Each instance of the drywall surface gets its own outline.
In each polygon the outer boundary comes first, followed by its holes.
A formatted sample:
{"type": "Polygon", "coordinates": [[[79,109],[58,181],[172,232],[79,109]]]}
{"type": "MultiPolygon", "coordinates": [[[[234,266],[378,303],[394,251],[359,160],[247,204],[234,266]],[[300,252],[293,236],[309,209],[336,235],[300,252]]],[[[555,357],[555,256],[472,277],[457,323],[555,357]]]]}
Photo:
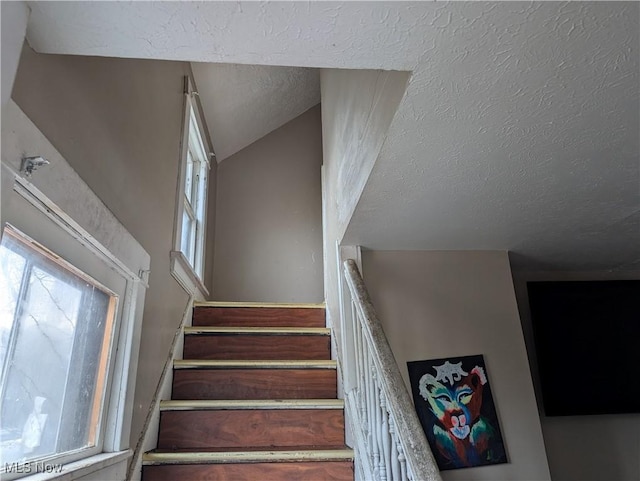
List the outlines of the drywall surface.
{"type": "MultiPolygon", "coordinates": [[[[611,272],[607,271],[538,272],[514,271],[513,278],[526,343],[529,356],[549,465],[553,479],[567,481],[623,481],[640,479],[640,414],[627,414],[584,416],[546,417],[543,410],[540,384],[526,283],[530,281],[574,281],[597,280],[640,280],[640,271],[611,272]]],[[[630,369],[630,375],[634,375],[630,369]]]]}
{"type": "Polygon", "coordinates": [[[198,90],[207,119],[210,135],[214,143],[217,161],[221,161],[300,115],[320,102],[320,83],[318,70],[309,68],[212,63],[194,63],[192,68],[199,87],[198,90]]]}
{"type": "Polygon", "coordinates": [[[320,107],[315,107],[222,162],[218,167],[216,229],[213,297],[218,300],[231,301],[303,302],[323,302],[321,178],[322,149],[320,107]]]}
{"type": "MultiPolygon", "coordinates": [[[[150,258],[143,248],[105,206],[38,129],[13,101],[9,100],[3,111],[2,134],[2,148],[3,180],[7,195],[12,188],[14,173],[20,169],[21,159],[25,152],[36,152],[49,160],[50,164],[36,171],[28,180],[44,195],[114,256],[133,274],[148,272],[150,258]]],[[[123,414],[122,431],[116,429],[113,447],[129,444],[131,414],[133,410],[135,381],[145,292],[144,281],[140,282],[136,280],[133,286],[133,295],[129,300],[135,307],[134,317],[131,321],[129,335],[122,325],[120,329],[120,340],[124,352],[128,351],[130,361],[127,371],[116,372],[112,391],[117,391],[115,381],[121,386],[124,396],[111,397],[110,409],[118,409],[114,404],[119,401],[123,414]],[[130,345],[124,341],[127,337],[131,340],[130,345]]],[[[91,459],[92,466],[83,466],[86,461],[80,461],[67,466],[64,471],[79,476],[83,473],[93,473],[77,479],[108,480],[124,479],[128,457],[119,456],[120,461],[91,459]]],[[[28,204],[15,203],[12,209],[5,202],[1,220],[6,221],[8,212],[12,210],[16,215],[11,222],[20,229],[25,228],[20,217],[26,213],[15,209],[28,207],[28,204]]],[[[46,244],[53,225],[44,216],[38,220],[45,238],[35,237],[46,244]]],[[[77,249],[78,244],[74,244],[70,249],[77,249]]]]}
{"type": "Polygon", "coordinates": [[[411,70],[411,81],[346,234],[345,242],[377,249],[489,249],[517,251],[526,268],[597,269],[615,268],[638,269],[639,225],[640,131],[640,2],[443,2],[381,1],[319,2],[34,2],[27,36],[37,50],[58,53],[158,58],[210,62],[354,69],[411,70]]]}
{"type": "Polygon", "coordinates": [[[27,23],[29,15],[29,10],[25,2],[19,1],[15,2],[2,2],[0,5],[1,29],[1,77],[0,81],[1,95],[1,105],[3,109],[11,97],[11,93],[26,33],[27,23]]]}
{"type": "MultiPolygon", "coordinates": [[[[130,445],[136,446],[176,330],[181,321],[188,297],[170,273],[169,253],[172,248],[175,203],[183,112],[183,76],[190,73],[189,63],[41,55],[25,47],[18,71],[13,93],[14,100],[68,161],[81,177],[139,242],[151,256],[151,269],[144,313],[130,445]]],[[[209,178],[215,183],[215,171],[209,178]]]]}
{"type": "Polygon", "coordinates": [[[325,294],[328,321],[333,326],[339,347],[341,339],[341,327],[339,323],[339,301],[338,297],[339,275],[338,255],[336,247],[341,241],[344,233],[384,142],[389,127],[404,93],[409,73],[397,71],[322,69],[320,75],[322,107],[323,165],[324,252],[325,294]]]}
{"type": "Polygon", "coordinates": [[[325,163],[331,166],[330,180],[335,187],[335,200],[338,224],[338,237],[341,239],[383,145],[389,127],[404,93],[409,76],[408,72],[396,71],[321,69],[321,85],[323,112],[323,136],[325,140],[325,163]]]}
{"type": "Polygon", "coordinates": [[[457,356],[483,354],[509,460],[507,464],[441,472],[444,481],[465,480],[546,480],[550,477],[527,357],[511,277],[507,253],[500,251],[363,251],[362,256],[364,279],[397,362],[409,388],[406,362],[457,356]]]}

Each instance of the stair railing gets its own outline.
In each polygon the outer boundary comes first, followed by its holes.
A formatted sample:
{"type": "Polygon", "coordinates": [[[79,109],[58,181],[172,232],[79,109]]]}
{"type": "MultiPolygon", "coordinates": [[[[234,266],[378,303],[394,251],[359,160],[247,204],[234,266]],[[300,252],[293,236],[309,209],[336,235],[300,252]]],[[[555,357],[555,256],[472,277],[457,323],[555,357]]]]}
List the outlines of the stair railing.
{"type": "Polygon", "coordinates": [[[348,288],[343,294],[350,298],[350,309],[345,309],[343,321],[343,334],[344,338],[343,369],[345,380],[345,403],[353,432],[357,474],[360,479],[380,481],[440,481],[441,477],[392,352],[355,262],[350,259],[344,262],[344,279],[348,288]]]}

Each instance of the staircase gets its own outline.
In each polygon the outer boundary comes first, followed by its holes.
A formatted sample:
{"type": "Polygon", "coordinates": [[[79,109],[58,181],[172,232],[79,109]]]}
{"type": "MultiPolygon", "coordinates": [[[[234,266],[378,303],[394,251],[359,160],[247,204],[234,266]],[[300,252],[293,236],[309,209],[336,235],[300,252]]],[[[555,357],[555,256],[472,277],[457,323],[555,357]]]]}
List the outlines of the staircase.
{"type": "Polygon", "coordinates": [[[172,401],[161,401],[158,448],[143,456],[143,481],[228,481],[256,480],[265,481],[312,480],[353,481],[353,451],[344,445],[344,402],[336,398],[336,363],[330,359],[330,330],[325,328],[325,311],[322,305],[222,305],[218,303],[202,303],[194,308],[192,327],[184,327],[184,359],[174,361],[172,401]]]}

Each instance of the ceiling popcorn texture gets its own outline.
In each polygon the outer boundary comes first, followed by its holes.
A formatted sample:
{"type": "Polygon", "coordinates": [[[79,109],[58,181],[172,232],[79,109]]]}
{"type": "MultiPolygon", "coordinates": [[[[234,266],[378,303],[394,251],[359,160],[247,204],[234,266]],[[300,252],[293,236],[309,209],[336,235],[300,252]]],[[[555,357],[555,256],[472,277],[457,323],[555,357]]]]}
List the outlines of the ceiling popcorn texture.
{"type": "Polygon", "coordinates": [[[192,68],[207,121],[218,162],[221,161],[293,119],[320,102],[320,80],[318,70],[306,68],[227,64],[193,63],[192,68]]]}
{"type": "Polygon", "coordinates": [[[30,2],[32,11],[28,33],[29,42],[38,52],[166,59],[224,63],[327,68],[406,70],[412,72],[408,87],[345,236],[345,241],[377,249],[509,249],[518,267],[530,269],[640,269],[639,60],[640,3],[632,2],[287,2],[280,3],[234,2],[126,2],[30,2]]]}

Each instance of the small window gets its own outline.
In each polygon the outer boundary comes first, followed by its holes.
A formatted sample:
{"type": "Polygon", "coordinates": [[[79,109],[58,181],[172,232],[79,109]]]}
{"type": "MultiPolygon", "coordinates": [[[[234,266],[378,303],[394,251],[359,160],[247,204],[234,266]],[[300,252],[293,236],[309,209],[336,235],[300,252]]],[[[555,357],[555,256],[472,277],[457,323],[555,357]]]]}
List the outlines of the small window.
{"type": "Polygon", "coordinates": [[[205,240],[208,174],[210,166],[209,162],[211,149],[207,148],[207,144],[198,104],[194,96],[189,78],[185,80],[186,87],[185,116],[178,203],[178,214],[176,218],[176,233],[175,250],[172,254],[172,269],[175,275],[179,271],[176,277],[186,289],[191,292],[198,291],[202,294],[208,294],[202,280],[204,276],[205,252],[205,240]]]}
{"type": "Polygon", "coordinates": [[[0,246],[0,359],[2,366],[0,376],[0,398],[1,404],[0,449],[3,467],[18,463],[22,465],[46,460],[50,462],[70,457],[85,456],[102,451],[109,362],[117,308],[118,297],[94,280],[35,242],[10,227],[5,227],[0,246]]]}

